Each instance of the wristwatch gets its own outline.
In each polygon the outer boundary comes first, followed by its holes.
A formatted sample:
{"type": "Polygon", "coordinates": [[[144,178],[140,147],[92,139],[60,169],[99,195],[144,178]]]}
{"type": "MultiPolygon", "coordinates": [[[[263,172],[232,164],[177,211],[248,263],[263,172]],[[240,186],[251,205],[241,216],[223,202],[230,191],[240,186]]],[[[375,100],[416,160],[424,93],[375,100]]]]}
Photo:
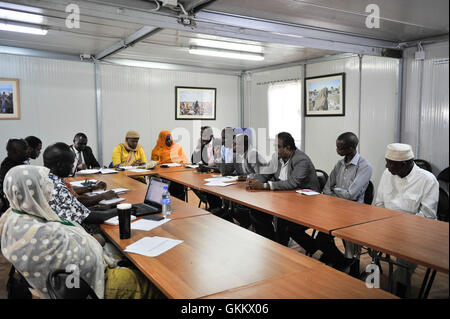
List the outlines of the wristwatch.
{"type": "Polygon", "coordinates": [[[264,184],[264,188],[266,191],[269,187],[269,186],[267,182],[265,183],[264,184]]]}

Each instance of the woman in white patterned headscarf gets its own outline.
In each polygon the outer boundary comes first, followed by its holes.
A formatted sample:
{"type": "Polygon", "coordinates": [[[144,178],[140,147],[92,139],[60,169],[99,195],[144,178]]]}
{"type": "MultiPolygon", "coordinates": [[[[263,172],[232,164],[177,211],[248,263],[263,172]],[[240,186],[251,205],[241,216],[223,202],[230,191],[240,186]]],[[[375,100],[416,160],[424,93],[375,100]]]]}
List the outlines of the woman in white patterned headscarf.
{"type": "MultiPolygon", "coordinates": [[[[46,286],[46,280],[49,273],[57,269],[64,269],[71,272],[75,269],[79,269],[79,274],[93,289],[99,298],[107,297],[105,293],[105,270],[109,270],[106,266],[115,267],[115,262],[112,258],[105,254],[101,245],[78,224],[62,220],[51,208],[48,203],[52,195],[53,184],[48,177],[49,172],[48,168],[26,165],[13,167],[6,175],[4,185],[4,191],[10,203],[10,209],[5,212],[0,219],[0,244],[2,253],[24,277],[40,298],[49,298],[46,286]]],[[[126,278],[130,282],[130,275],[134,275],[134,271],[126,268],[115,268],[120,271],[113,273],[109,276],[114,279],[114,289],[120,288],[121,281],[126,278]],[[119,270],[127,270],[126,275],[122,276],[124,272],[119,270]]],[[[139,283],[139,294],[121,295],[131,297],[135,296],[144,297],[148,292],[148,282],[133,281],[139,283]]],[[[125,287],[129,291],[137,287],[125,287]]]]}

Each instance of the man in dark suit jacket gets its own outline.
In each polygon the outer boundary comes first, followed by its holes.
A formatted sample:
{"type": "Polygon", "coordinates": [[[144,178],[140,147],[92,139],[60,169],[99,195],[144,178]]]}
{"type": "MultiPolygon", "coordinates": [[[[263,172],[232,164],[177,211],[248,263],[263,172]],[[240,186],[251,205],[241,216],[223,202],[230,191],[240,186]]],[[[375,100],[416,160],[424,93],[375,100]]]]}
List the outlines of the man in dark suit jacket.
{"type": "Polygon", "coordinates": [[[70,148],[75,155],[74,165],[72,171],[73,175],[77,171],[93,168],[97,168],[101,167],[93,154],[92,150],[87,144],[87,136],[83,133],[77,133],[74,138],[73,143],[70,148]]]}
{"type": "MultiPolygon", "coordinates": [[[[277,134],[277,150],[268,166],[263,169],[258,175],[248,181],[248,186],[250,189],[269,190],[290,190],[300,188],[310,189],[319,192],[320,188],[314,165],[308,156],[303,152],[296,148],[294,139],[289,133],[284,132],[277,134]]],[[[287,246],[290,238],[294,239],[299,245],[303,247],[308,254],[313,254],[317,249],[314,239],[304,232],[309,228],[280,218],[277,219],[277,234],[273,228],[273,216],[260,212],[252,212],[250,215],[254,226],[257,233],[269,239],[275,239],[281,244],[287,246]]]]}

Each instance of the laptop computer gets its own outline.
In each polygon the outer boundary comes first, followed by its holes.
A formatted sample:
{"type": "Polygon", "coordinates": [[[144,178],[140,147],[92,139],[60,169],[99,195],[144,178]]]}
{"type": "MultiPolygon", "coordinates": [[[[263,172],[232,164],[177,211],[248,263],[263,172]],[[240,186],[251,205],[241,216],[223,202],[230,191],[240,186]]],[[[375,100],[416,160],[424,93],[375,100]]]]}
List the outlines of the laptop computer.
{"type": "Polygon", "coordinates": [[[162,207],[161,203],[162,199],[162,195],[164,190],[164,186],[169,186],[171,182],[155,177],[151,177],[146,194],[144,201],[144,203],[136,204],[133,205],[133,213],[131,213],[137,217],[152,214],[156,214],[162,212],[162,207]]]}

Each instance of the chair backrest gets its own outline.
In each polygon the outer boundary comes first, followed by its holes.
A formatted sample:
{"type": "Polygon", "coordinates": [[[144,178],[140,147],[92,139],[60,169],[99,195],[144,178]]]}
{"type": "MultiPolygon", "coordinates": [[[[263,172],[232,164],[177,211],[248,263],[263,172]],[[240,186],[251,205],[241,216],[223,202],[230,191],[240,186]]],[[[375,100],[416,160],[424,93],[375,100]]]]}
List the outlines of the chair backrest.
{"type": "Polygon", "coordinates": [[[420,159],[414,159],[415,164],[421,168],[426,170],[432,173],[432,168],[430,163],[424,160],[420,159]]]}
{"type": "Polygon", "coordinates": [[[316,174],[319,181],[320,191],[322,192],[325,185],[328,179],[328,175],[325,171],[318,169],[316,169],[316,174]]]}
{"type": "Polygon", "coordinates": [[[364,203],[370,205],[372,204],[374,196],[374,186],[372,182],[370,180],[369,183],[365,192],[364,199],[364,203]]]}
{"type": "Polygon", "coordinates": [[[48,277],[46,282],[47,286],[48,293],[51,299],[98,299],[98,297],[88,283],[80,277],[79,280],[79,287],[69,288],[67,286],[66,281],[69,275],[74,275],[73,273],[67,272],[63,269],[59,269],[49,273],[48,277]]]}
{"type": "Polygon", "coordinates": [[[443,188],[439,188],[439,196],[437,212],[437,219],[441,221],[449,222],[449,195],[443,188]]]}

